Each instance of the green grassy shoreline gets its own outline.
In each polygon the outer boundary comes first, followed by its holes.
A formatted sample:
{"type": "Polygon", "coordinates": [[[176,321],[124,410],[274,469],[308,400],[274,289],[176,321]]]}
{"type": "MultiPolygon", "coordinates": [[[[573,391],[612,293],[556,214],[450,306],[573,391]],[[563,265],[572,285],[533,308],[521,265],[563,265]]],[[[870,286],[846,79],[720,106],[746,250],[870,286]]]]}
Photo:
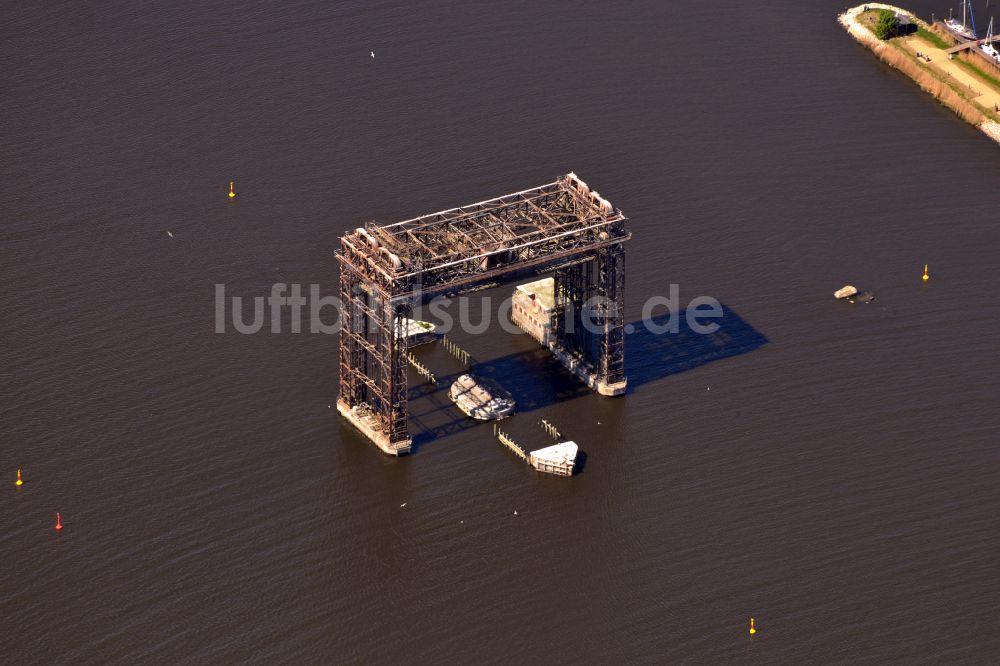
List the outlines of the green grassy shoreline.
{"type": "MultiPolygon", "coordinates": [[[[957,108],[954,101],[946,100],[941,94],[919,78],[914,72],[886,54],[881,55],[884,61],[907,74],[925,90],[930,93],[964,117],[967,121],[978,124],[972,114],[978,114],[984,119],[1000,123],[1000,114],[996,109],[984,107],[969,96],[969,92],[964,88],[938,70],[918,58],[901,44],[900,40],[910,37],[921,38],[943,50],[956,46],[957,42],[937,33],[914,14],[910,14],[917,23],[917,31],[908,35],[891,37],[880,42],[889,46],[910,65],[957,95],[963,104],[970,108],[957,108]]],[[[1000,93],[1000,76],[992,75],[965,58],[969,56],[956,56],[952,61],[957,65],[1000,93]]],[[[880,9],[873,9],[858,15],[859,23],[865,27],[878,39],[874,27],[880,9]]]]}

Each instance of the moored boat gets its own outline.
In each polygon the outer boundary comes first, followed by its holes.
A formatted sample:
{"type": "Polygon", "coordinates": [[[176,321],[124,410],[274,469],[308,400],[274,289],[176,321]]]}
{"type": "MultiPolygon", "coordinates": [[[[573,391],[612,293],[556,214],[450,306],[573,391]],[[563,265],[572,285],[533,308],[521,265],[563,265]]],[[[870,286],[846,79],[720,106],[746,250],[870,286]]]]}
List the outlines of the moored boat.
{"type": "Polygon", "coordinates": [[[1000,52],[994,47],[993,42],[994,38],[993,31],[993,19],[991,19],[986,37],[982,44],[979,45],[979,49],[996,64],[1000,65],[1000,52]]]}
{"type": "Polygon", "coordinates": [[[512,396],[494,381],[466,374],[460,376],[452,385],[449,391],[449,396],[462,412],[472,418],[479,420],[491,420],[504,418],[513,414],[516,404],[512,396]]]}
{"type": "Polygon", "coordinates": [[[945,29],[961,41],[972,41],[977,39],[975,28],[974,17],[971,11],[971,0],[964,0],[962,5],[963,13],[962,22],[950,16],[943,22],[945,29]],[[969,23],[970,18],[972,22],[971,27],[969,23]]]}

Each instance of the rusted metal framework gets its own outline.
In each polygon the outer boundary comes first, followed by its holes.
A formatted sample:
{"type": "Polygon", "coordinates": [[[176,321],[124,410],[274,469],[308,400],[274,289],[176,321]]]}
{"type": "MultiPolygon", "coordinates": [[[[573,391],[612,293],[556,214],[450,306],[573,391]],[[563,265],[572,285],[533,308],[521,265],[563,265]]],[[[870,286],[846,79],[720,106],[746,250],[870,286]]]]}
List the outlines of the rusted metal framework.
{"type": "Polygon", "coordinates": [[[528,274],[555,273],[558,301],[564,306],[554,325],[555,336],[567,354],[579,360],[596,379],[595,389],[607,394],[600,386],[624,387],[623,302],[624,290],[624,242],[630,238],[624,215],[572,173],[552,182],[535,188],[385,226],[369,223],[343,236],[337,258],[341,265],[342,331],[340,341],[340,394],[337,408],[387,453],[405,453],[410,446],[407,424],[405,343],[403,318],[408,317],[414,306],[441,294],[451,296],[515,279],[528,274]],[[585,315],[594,325],[584,326],[585,315]]]}

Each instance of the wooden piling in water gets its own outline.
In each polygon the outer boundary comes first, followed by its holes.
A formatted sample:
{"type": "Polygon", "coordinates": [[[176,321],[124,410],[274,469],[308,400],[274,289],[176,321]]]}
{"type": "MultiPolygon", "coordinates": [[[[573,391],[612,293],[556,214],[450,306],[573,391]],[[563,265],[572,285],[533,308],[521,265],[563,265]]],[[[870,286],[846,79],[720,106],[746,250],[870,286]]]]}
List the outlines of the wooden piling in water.
{"type": "Polygon", "coordinates": [[[494,423],[494,433],[498,438],[501,443],[524,461],[528,463],[528,456],[524,449],[519,446],[508,434],[499,429],[498,425],[494,423]]]}
{"type": "Polygon", "coordinates": [[[561,434],[555,426],[551,423],[544,419],[541,419],[539,423],[540,427],[551,437],[558,442],[562,438],[561,434]]]}
{"type": "Polygon", "coordinates": [[[420,375],[424,377],[432,384],[436,385],[437,383],[435,375],[425,366],[419,362],[411,352],[406,352],[404,356],[408,362],[420,375]]]}
{"type": "Polygon", "coordinates": [[[456,359],[465,364],[467,368],[471,368],[471,354],[457,345],[454,341],[450,340],[446,335],[442,337],[443,345],[447,351],[453,355],[456,359]]]}

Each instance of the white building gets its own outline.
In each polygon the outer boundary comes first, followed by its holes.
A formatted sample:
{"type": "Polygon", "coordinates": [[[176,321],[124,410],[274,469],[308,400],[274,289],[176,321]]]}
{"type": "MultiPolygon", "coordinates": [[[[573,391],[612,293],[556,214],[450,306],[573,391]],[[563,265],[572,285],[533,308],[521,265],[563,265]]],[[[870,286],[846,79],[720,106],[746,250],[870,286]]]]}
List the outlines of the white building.
{"type": "Polygon", "coordinates": [[[545,278],[534,282],[518,285],[513,293],[511,315],[512,321],[544,346],[549,346],[553,311],[555,307],[554,284],[554,278],[545,278]]]}
{"type": "Polygon", "coordinates": [[[566,441],[541,449],[530,452],[529,462],[536,470],[547,473],[564,476],[572,476],[575,467],[578,450],[578,445],[572,441],[566,441]]]}

